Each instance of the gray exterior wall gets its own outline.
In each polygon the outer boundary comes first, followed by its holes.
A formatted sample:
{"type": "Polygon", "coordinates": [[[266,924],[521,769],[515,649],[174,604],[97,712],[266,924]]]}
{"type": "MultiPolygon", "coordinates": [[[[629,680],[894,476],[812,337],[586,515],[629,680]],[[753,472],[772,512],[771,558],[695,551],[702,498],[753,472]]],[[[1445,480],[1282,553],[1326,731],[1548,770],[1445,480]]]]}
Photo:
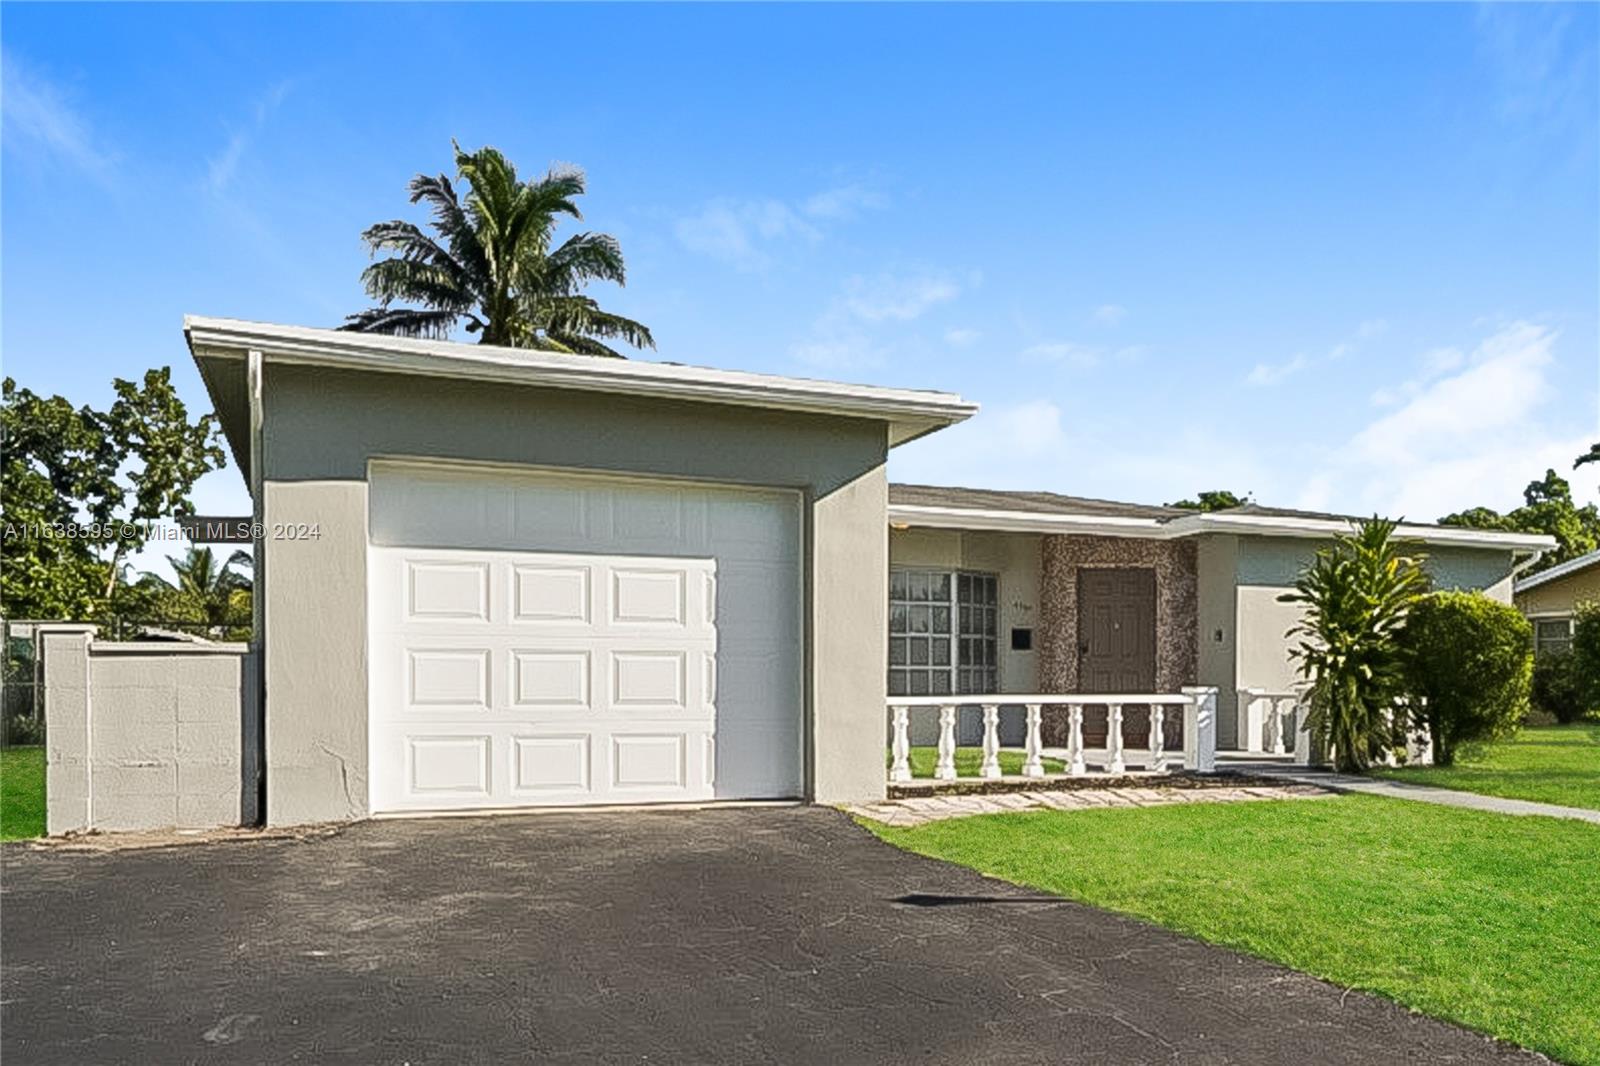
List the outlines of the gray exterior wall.
{"type": "Polygon", "coordinates": [[[1235,580],[1238,565],[1239,537],[1227,534],[1200,537],[1197,547],[1198,684],[1218,688],[1217,725],[1217,743],[1220,748],[1233,748],[1237,742],[1236,705],[1238,642],[1237,602],[1235,580]]]}
{"type": "Polygon", "coordinates": [[[47,831],[53,835],[74,831],[237,827],[253,802],[253,781],[248,780],[242,757],[253,688],[253,661],[245,646],[172,643],[100,643],[81,630],[46,632],[42,643],[47,723],[47,831]]]}
{"type": "Polygon", "coordinates": [[[1002,693],[1038,693],[1037,631],[1033,651],[1012,651],[1010,637],[1012,628],[1037,628],[1040,563],[1040,536],[1030,534],[919,528],[889,531],[889,559],[891,568],[902,567],[965,570],[997,574],[999,682],[1002,693]]]}
{"type": "MultiPolygon", "coordinates": [[[[1288,690],[1300,680],[1296,666],[1287,655],[1292,642],[1285,634],[1303,618],[1300,606],[1277,601],[1319,550],[1331,542],[1321,539],[1249,536],[1237,538],[1236,573],[1236,670],[1232,690],[1220,684],[1219,747],[1236,747],[1236,689],[1249,687],[1281,692],[1288,690]]],[[[1478,589],[1503,602],[1509,602],[1514,558],[1509,550],[1464,548],[1448,546],[1424,546],[1425,566],[1437,589],[1478,589]]]]}
{"type": "Polygon", "coordinates": [[[886,423],[715,405],[642,400],[601,394],[268,364],[265,374],[263,521],[267,524],[265,593],[267,822],[279,824],[342,820],[367,814],[367,657],[366,615],[367,467],[376,458],[439,458],[801,489],[806,499],[807,727],[812,798],[822,802],[871,799],[884,795],[883,733],[887,636],[886,423]],[[318,539],[274,539],[273,527],[316,523],[318,539]]]}

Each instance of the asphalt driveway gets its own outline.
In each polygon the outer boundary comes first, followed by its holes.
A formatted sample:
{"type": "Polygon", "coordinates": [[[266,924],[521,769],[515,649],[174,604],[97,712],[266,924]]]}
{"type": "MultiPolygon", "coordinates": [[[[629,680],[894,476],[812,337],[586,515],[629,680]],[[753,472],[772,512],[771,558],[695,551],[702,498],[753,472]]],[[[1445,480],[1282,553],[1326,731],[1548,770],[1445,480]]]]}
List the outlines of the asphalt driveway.
{"type": "Polygon", "coordinates": [[[1386,1002],[1076,904],[1051,899],[887,847],[827,808],[783,808],[674,813],[593,813],[364,823],[324,839],[199,845],[155,851],[87,855],[5,848],[0,863],[0,1059],[15,1064],[356,1062],[377,1064],[570,1063],[1345,1063],[1541,1061],[1386,1002]]]}

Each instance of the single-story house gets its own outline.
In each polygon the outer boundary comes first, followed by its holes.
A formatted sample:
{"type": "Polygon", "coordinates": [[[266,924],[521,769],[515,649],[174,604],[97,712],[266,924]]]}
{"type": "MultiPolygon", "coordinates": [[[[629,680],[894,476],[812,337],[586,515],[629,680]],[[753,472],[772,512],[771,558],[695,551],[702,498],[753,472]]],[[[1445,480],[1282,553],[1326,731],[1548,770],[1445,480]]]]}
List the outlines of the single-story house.
{"type": "Polygon", "coordinates": [[[1570,650],[1577,607],[1582,602],[1600,602],[1600,551],[1593,551],[1574,558],[1534,574],[1518,578],[1514,590],[1514,603],[1533,624],[1536,656],[1570,650]]]}
{"type": "MultiPolygon", "coordinates": [[[[888,703],[959,694],[975,705],[959,725],[963,743],[981,739],[989,707],[1009,696],[1072,693],[1170,694],[1206,685],[1216,702],[1216,745],[1261,748],[1257,695],[1288,691],[1295,680],[1284,637],[1297,612],[1277,599],[1314,552],[1351,519],[1253,506],[1212,513],[1055,495],[888,484],[890,449],[970,417],[977,407],[950,394],[190,316],[184,330],[256,509],[256,637],[251,662],[227,676],[260,678],[242,729],[246,780],[258,754],[267,824],[307,823],[393,813],[522,806],[793,798],[828,803],[879,799],[885,794],[888,703]]],[[[1423,544],[1435,582],[1510,599],[1513,575],[1549,545],[1549,538],[1411,524],[1400,533],[1423,544]]],[[[1113,712],[1079,718],[1070,724],[1105,745],[1113,712]]],[[[1020,743],[1021,707],[1002,714],[1003,743],[1020,743]]],[[[1065,716],[1044,715],[1043,743],[1065,742],[1065,716]]],[[[156,701],[182,715],[201,697],[179,693],[156,701]]],[[[1153,714],[1115,719],[1137,731],[1149,742],[1153,714]]],[[[146,794],[168,778],[150,774],[120,787],[146,794]]],[[[177,747],[153,759],[184,760],[181,720],[177,747]]],[[[221,682],[207,690],[218,700],[239,699],[221,682]]]]}

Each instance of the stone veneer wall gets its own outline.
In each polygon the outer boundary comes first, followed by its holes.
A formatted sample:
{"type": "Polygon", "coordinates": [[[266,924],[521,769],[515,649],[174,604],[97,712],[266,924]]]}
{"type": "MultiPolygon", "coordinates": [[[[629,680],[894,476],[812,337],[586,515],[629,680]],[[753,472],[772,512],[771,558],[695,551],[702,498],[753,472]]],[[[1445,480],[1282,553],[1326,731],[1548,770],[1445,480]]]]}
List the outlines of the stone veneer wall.
{"type": "MultiPolygon", "coordinates": [[[[1093,536],[1054,535],[1042,537],[1039,600],[1039,682],[1042,693],[1069,693],[1078,691],[1078,649],[1077,570],[1084,567],[1153,567],[1156,579],[1156,688],[1162,692],[1177,692],[1181,687],[1198,683],[1197,549],[1193,539],[1167,541],[1093,536]]],[[[1049,735],[1045,743],[1055,743],[1049,735]]]]}

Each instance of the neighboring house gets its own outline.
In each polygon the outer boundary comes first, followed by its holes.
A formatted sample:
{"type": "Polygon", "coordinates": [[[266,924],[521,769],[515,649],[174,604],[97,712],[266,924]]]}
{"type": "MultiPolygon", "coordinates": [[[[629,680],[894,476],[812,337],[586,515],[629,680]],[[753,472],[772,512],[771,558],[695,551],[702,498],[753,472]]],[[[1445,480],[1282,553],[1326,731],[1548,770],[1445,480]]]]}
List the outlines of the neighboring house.
{"type": "Polygon", "coordinates": [[[1594,551],[1518,580],[1515,585],[1514,603],[1533,624],[1536,656],[1570,650],[1574,619],[1578,603],[1600,600],[1600,551],[1594,551]]]}
{"type": "MultiPolygon", "coordinates": [[[[1315,550],[1351,520],[1250,506],[1212,514],[1048,495],[888,485],[889,449],[972,416],[977,407],[949,394],[193,317],[186,337],[258,510],[256,651],[240,676],[261,677],[260,718],[245,711],[242,776],[252,782],[251,755],[264,747],[265,821],[286,824],[454,808],[785,798],[837,803],[883,797],[889,694],[1173,693],[1198,683],[1220,689],[1219,743],[1240,745],[1238,689],[1286,690],[1294,680],[1284,635],[1298,614],[1277,599],[1315,550]]],[[[1423,542],[1436,582],[1510,598],[1511,574],[1551,543],[1548,538],[1411,524],[1401,534],[1423,542]]],[[[135,794],[167,787],[166,758],[184,782],[182,742],[170,754],[83,777],[135,794]]],[[[152,714],[177,714],[210,698],[215,713],[239,697],[222,684],[199,694],[159,687],[170,674],[149,673],[152,714]]],[[[72,732],[61,731],[51,762],[87,762],[72,732]]],[[[99,824],[100,815],[52,817],[52,828],[99,824]]],[[[1055,714],[1042,724],[1048,744],[1060,742],[1066,720],[1055,714]]],[[[1019,706],[1001,719],[1006,743],[1018,743],[1019,706]]],[[[111,793],[70,809],[123,810],[111,793]]],[[[1082,722],[1104,744],[1109,711],[1082,722]]],[[[62,677],[81,676],[79,657],[58,659],[62,677]]],[[[227,787],[225,766],[205,787],[227,787]]]]}

